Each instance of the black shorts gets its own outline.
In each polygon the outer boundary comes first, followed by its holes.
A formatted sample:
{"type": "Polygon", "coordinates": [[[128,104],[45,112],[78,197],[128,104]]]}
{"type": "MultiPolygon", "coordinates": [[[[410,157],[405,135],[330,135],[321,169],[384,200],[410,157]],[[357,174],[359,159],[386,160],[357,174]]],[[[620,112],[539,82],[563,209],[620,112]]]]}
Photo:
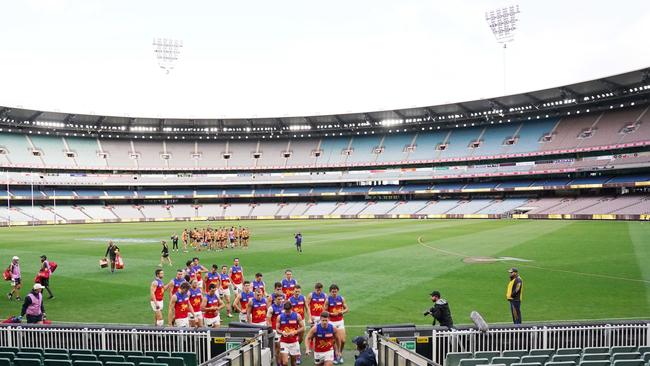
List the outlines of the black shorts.
{"type": "Polygon", "coordinates": [[[12,282],[12,286],[16,286],[21,284],[21,278],[15,278],[17,279],[12,279],[11,282],[12,282]]]}
{"type": "Polygon", "coordinates": [[[40,282],[41,285],[45,287],[48,287],[49,285],[49,278],[45,278],[41,277],[40,282]]]}
{"type": "Polygon", "coordinates": [[[164,253],[163,252],[162,257],[165,258],[169,257],[169,253],[164,253]]]}
{"type": "Polygon", "coordinates": [[[38,315],[30,315],[28,314],[26,315],[27,323],[37,323],[43,320],[43,318],[42,314],[38,315]]]}

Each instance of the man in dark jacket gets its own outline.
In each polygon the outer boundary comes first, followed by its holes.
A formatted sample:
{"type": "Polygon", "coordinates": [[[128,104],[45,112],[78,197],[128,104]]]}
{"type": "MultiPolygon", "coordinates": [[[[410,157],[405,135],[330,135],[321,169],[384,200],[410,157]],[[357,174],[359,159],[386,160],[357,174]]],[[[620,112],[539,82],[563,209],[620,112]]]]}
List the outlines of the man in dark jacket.
{"type": "Polygon", "coordinates": [[[521,304],[523,288],[523,282],[519,274],[518,269],[514,267],[508,270],[510,279],[508,283],[506,293],[506,297],[509,302],[512,315],[513,323],[516,325],[521,324],[522,320],[521,311],[521,304]]]}
{"type": "Polygon", "coordinates": [[[378,366],[375,355],[372,349],[368,345],[368,339],[364,336],[356,336],[352,341],[357,347],[358,352],[359,350],[359,355],[355,357],[355,366],[378,366]]]}
{"type": "Polygon", "coordinates": [[[434,319],[432,324],[435,325],[437,320],[441,326],[445,326],[449,328],[453,328],[453,322],[451,313],[448,302],[444,299],[441,298],[440,292],[436,290],[431,293],[431,299],[434,304],[434,306],[424,313],[424,316],[432,315],[434,319]]]}

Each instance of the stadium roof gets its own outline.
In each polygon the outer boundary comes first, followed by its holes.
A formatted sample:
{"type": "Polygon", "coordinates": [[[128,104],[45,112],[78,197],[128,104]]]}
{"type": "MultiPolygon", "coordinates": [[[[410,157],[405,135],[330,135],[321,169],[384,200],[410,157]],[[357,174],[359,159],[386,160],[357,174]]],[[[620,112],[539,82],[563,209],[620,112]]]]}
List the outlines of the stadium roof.
{"type": "Polygon", "coordinates": [[[361,131],[388,127],[407,130],[412,127],[430,126],[445,127],[459,127],[459,123],[483,124],[497,120],[515,120],[535,114],[547,117],[582,108],[586,111],[611,108],[615,104],[617,108],[622,102],[633,103],[647,103],[650,92],[650,67],[639,70],[559,87],[499,97],[432,106],[345,114],[264,118],[230,119],[173,119],[138,117],[123,117],[65,113],[6,107],[0,107],[0,125],[20,131],[34,129],[54,131],[58,133],[67,132],[93,136],[127,137],[135,134],[161,137],[173,135],[231,137],[238,135],[285,137],[298,133],[313,135],[361,131]]]}

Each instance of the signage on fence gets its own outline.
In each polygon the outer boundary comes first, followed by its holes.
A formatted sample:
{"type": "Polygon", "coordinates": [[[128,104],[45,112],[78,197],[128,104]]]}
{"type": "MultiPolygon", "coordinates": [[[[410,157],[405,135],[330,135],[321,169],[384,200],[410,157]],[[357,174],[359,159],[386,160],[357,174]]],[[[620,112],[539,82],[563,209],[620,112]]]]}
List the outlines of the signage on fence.
{"type": "Polygon", "coordinates": [[[406,349],[414,352],[416,348],[416,342],[414,341],[400,341],[399,344],[402,347],[406,349]]]}
{"type": "Polygon", "coordinates": [[[226,351],[239,348],[241,346],[241,342],[226,342],[226,351]]]}

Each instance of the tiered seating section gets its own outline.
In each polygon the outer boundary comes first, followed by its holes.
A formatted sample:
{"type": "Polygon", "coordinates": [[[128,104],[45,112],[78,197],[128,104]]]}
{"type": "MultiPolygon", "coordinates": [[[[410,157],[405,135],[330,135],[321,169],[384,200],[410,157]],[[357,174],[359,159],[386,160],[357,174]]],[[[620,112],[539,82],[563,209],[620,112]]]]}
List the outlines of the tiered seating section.
{"type": "Polygon", "coordinates": [[[133,351],[96,350],[76,349],[67,350],[62,349],[23,348],[6,347],[0,347],[0,366],[197,366],[196,353],[180,352],[152,351],[145,352],[133,351]]]}
{"type": "Polygon", "coordinates": [[[230,219],[246,218],[261,219],[286,218],[485,218],[501,217],[506,214],[525,215],[536,218],[617,218],[610,215],[644,215],[645,219],[650,219],[650,196],[620,196],[618,197],[582,198],[552,198],[530,199],[523,198],[485,199],[451,199],[398,201],[392,200],[380,201],[315,202],[247,203],[208,203],[200,204],[178,203],[172,205],[154,204],[110,204],[105,206],[97,204],[59,205],[35,205],[34,207],[23,205],[0,208],[0,225],[27,223],[32,221],[46,223],[66,223],[136,221],[203,220],[212,217],[230,219]]]}
{"type": "Polygon", "coordinates": [[[647,107],[634,107],[628,109],[554,119],[543,119],[486,126],[402,133],[391,133],[357,136],[246,141],[240,140],[216,141],[202,140],[182,142],[174,140],[150,141],[146,140],[95,139],[0,133],[0,167],[58,168],[67,169],[174,170],[278,169],[308,167],[364,166],[453,161],[541,155],[579,151],[606,150],[625,147],[650,145],[650,114],[647,107]]]}
{"type": "Polygon", "coordinates": [[[467,366],[490,365],[519,366],[647,366],[650,361],[650,346],[620,346],[618,347],[596,347],[561,349],[518,350],[498,352],[488,352],[490,351],[472,353],[466,352],[448,353],[443,366],[467,366]]]}

